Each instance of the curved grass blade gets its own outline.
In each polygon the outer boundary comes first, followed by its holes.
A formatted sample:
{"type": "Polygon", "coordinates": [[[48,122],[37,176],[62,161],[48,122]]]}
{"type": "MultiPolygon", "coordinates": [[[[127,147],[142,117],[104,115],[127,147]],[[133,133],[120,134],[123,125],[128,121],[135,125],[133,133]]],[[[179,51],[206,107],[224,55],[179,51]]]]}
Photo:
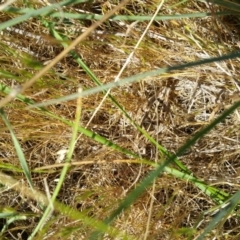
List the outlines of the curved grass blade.
{"type": "MultiPolygon", "coordinates": [[[[45,211],[41,219],[38,224],[29,238],[29,240],[32,239],[43,226],[47,221],[51,212],[53,204],[57,197],[60,191],[68,171],[69,167],[68,165],[64,165],[64,166],[61,172],[59,180],[55,189],[52,196],[51,201],[45,211]]],[[[71,141],[70,141],[66,159],[65,163],[69,163],[71,161],[75,146],[78,132],[78,127],[80,123],[82,104],[81,98],[80,96],[77,100],[77,104],[75,118],[72,129],[71,141]]],[[[83,91],[81,90],[83,89],[79,88],[79,92],[83,91]]]]}
{"type": "Polygon", "coordinates": [[[15,172],[23,172],[23,170],[11,164],[4,163],[0,162],[0,169],[2,169],[15,172]]]}
{"type": "MultiPolygon", "coordinates": [[[[211,17],[213,13],[192,13],[190,14],[186,14],[166,15],[160,15],[156,16],[155,20],[158,21],[174,20],[186,18],[209,17],[207,16],[211,17]]],[[[99,20],[102,16],[103,15],[93,14],[82,14],[66,13],[66,12],[62,15],[66,18],[72,19],[87,20],[85,19],[92,20],[99,20]]],[[[121,15],[117,15],[119,16],[114,16],[110,18],[111,20],[120,21],[118,20],[125,21],[140,21],[138,22],[144,21],[148,21],[153,17],[151,16],[139,16],[135,15],[131,16],[121,15]]],[[[216,16],[220,16],[229,15],[230,13],[229,11],[226,11],[222,12],[216,12],[215,14],[216,16]]],[[[60,13],[56,12],[55,12],[50,15],[53,17],[61,17],[60,13]]]]}
{"type": "Polygon", "coordinates": [[[217,0],[211,0],[211,4],[217,4],[217,5],[225,7],[231,10],[236,12],[236,11],[240,12],[240,6],[239,1],[233,2],[233,1],[217,0]]]}
{"type": "Polygon", "coordinates": [[[16,150],[17,155],[24,173],[31,188],[33,189],[33,185],[31,177],[31,173],[28,167],[24,154],[18,141],[8,120],[5,114],[3,109],[0,109],[0,114],[4,122],[8,128],[10,132],[14,146],[16,150]]]}
{"type": "MultiPolygon", "coordinates": [[[[25,21],[33,17],[37,17],[41,15],[46,15],[50,12],[57,8],[70,5],[73,4],[86,2],[86,0],[67,0],[61,2],[52,4],[49,6],[44,7],[36,10],[34,9],[26,9],[27,11],[22,15],[18,17],[12,18],[12,19],[5,22],[2,22],[0,25],[0,31],[8,27],[10,27],[25,21]]],[[[7,10],[10,8],[6,8],[5,12],[7,10]]]]}
{"type": "MultiPolygon", "coordinates": [[[[103,16],[99,14],[90,14],[77,13],[62,12],[64,13],[56,12],[51,12],[52,9],[49,11],[40,15],[45,16],[57,17],[62,18],[62,17],[71,19],[88,20],[100,20],[103,16]]],[[[213,13],[200,13],[198,12],[196,13],[179,14],[173,15],[160,15],[156,16],[155,20],[158,21],[162,20],[163,21],[168,20],[190,18],[207,17],[211,17],[213,13]]],[[[114,21],[120,21],[118,20],[125,21],[147,21],[151,20],[152,16],[144,15],[138,16],[140,15],[116,15],[118,16],[113,16],[109,18],[114,21]]],[[[8,7],[4,9],[4,12],[11,13],[23,14],[27,14],[28,12],[33,10],[34,9],[26,8],[21,9],[19,8],[12,7],[8,7]]],[[[217,16],[222,16],[232,14],[231,12],[227,11],[223,11],[219,12],[215,12],[214,15],[217,16]]],[[[78,1],[75,3],[81,3],[85,1],[83,1],[78,1]]],[[[60,5],[61,7],[64,4],[58,3],[62,5],[60,5]]]]}
{"type": "Polygon", "coordinates": [[[238,204],[240,200],[240,190],[239,190],[221,207],[219,208],[217,212],[214,213],[214,216],[212,220],[205,228],[203,232],[197,239],[197,240],[201,240],[206,239],[205,236],[210,232],[219,224],[224,222],[227,218],[234,210],[238,204]]]}

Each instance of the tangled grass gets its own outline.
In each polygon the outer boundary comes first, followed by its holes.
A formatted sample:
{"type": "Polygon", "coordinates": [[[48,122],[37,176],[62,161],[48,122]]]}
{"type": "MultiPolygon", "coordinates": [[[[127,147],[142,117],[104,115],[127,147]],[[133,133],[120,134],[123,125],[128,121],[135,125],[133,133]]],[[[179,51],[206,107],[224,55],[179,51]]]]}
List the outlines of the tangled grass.
{"type": "Polygon", "coordinates": [[[0,83],[1,96],[0,175],[0,221],[1,239],[239,239],[239,140],[239,62],[239,7],[237,3],[220,0],[210,1],[160,1],[83,1],[16,1],[1,2],[0,10],[1,52],[0,83]]]}

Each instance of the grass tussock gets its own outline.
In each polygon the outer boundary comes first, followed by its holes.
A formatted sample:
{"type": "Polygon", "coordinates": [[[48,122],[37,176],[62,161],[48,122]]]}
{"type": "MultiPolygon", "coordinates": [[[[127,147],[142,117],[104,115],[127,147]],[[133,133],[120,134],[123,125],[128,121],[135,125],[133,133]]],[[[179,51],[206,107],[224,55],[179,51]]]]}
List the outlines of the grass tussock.
{"type": "Polygon", "coordinates": [[[0,55],[1,99],[9,97],[8,104],[1,105],[0,164],[1,169],[0,180],[0,233],[1,239],[201,239],[239,239],[238,191],[240,183],[239,147],[240,113],[236,110],[199,139],[182,154],[173,156],[185,143],[220,116],[226,110],[239,101],[239,59],[235,58],[168,71],[153,76],[149,72],[161,68],[176,66],[220,56],[239,51],[239,12],[230,11],[232,5],[225,1],[185,1],[177,3],[173,1],[164,2],[157,17],[149,27],[148,24],[159,5],[158,1],[129,1],[110,19],[99,25],[48,71],[40,76],[31,86],[21,91],[21,87],[47,66],[80,35],[86,31],[103,16],[118,5],[119,1],[87,1],[71,3],[40,1],[15,1],[0,12],[0,55]],[[109,83],[144,73],[148,72],[141,80],[113,88],[107,93],[103,91],[66,101],[62,97],[77,93],[80,85],[84,91],[109,83]],[[148,184],[144,185],[155,169],[170,158],[174,160],[148,184]],[[59,99],[58,103],[42,107],[34,107],[36,103],[45,103],[53,99],[59,99]],[[131,194],[141,189],[139,196],[130,200],[131,194]],[[138,42],[147,27],[146,35],[138,42]],[[211,227],[212,222],[217,219],[217,224],[211,227]],[[183,166],[176,165],[176,158],[183,166]],[[140,16],[149,17],[143,21],[140,16]],[[31,172],[30,181],[26,175],[31,172]],[[31,180],[34,186],[27,186],[31,180]]]}

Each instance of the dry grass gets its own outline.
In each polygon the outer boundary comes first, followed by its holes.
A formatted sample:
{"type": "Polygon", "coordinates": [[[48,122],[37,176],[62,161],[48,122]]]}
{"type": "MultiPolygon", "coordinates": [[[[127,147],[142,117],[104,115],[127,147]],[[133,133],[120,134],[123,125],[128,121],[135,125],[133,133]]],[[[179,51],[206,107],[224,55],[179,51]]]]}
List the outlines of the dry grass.
{"type": "MultiPolygon", "coordinates": [[[[175,152],[186,140],[221,114],[221,112],[238,99],[240,66],[238,58],[227,61],[209,64],[170,73],[114,89],[111,93],[133,118],[142,127],[163,146],[171,152],[175,152]]],[[[202,12],[213,11],[212,17],[162,21],[155,21],[121,77],[126,77],[149,70],[193,61],[231,52],[239,48],[239,20],[235,17],[218,17],[213,14],[218,8],[199,1],[189,1],[174,9],[169,8],[174,1],[164,3],[161,14],[168,14],[202,12]]],[[[126,155],[113,150],[85,136],[81,136],[76,144],[72,161],[78,163],[70,169],[58,197],[59,201],[84,213],[93,218],[103,220],[117,207],[119,202],[148,174],[152,167],[144,165],[118,161],[129,159],[126,155]]],[[[186,239],[203,212],[215,206],[214,202],[191,183],[166,174],[156,179],[154,192],[149,189],[127,210],[118,217],[114,223],[115,227],[138,239],[145,239],[147,218],[151,212],[151,218],[148,239],[186,239]],[[149,203],[154,200],[152,210],[149,203]]],[[[57,152],[68,147],[72,132],[70,127],[35,110],[27,110],[24,103],[14,100],[5,107],[5,111],[19,141],[30,168],[33,172],[32,176],[35,188],[46,193],[45,178],[50,194],[52,193],[60,174],[60,168],[54,167],[43,172],[34,172],[35,168],[56,164],[58,159],[57,152]]],[[[235,193],[239,188],[239,130],[240,114],[236,111],[192,147],[181,159],[194,174],[208,183],[231,194],[235,193]]],[[[61,45],[49,32],[40,19],[31,19],[2,32],[0,45],[1,57],[1,70],[13,74],[9,77],[1,75],[1,84],[11,87],[20,85],[32,76],[59,53],[64,49],[61,45]],[[33,60],[38,63],[37,67],[30,64],[33,60]]],[[[148,23],[140,21],[131,27],[131,22],[107,21],[74,49],[102,83],[112,82],[148,23]]],[[[151,161],[160,161],[156,148],[137,131],[122,115],[108,98],[88,126],[90,130],[151,161]]],[[[95,87],[94,83],[69,54],[23,94],[29,98],[37,102],[75,93],[80,83],[85,88],[95,87]]],[[[1,239],[27,239],[41,217],[41,210],[38,204],[21,193],[1,185],[1,193],[0,206],[4,211],[8,208],[27,216],[26,219],[17,220],[10,224],[3,234],[1,239]]],[[[37,239],[87,239],[92,230],[80,221],[75,221],[55,212],[37,239]]],[[[24,175],[12,167],[20,167],[11,138],[5,125],[1,121],[0,150],[0,160],[2,171],[20,181],[24,181],[24,175]],[[7,163],[13,166],[9,169],[5,168],[7,163]]],[[[232,216],[210,234],[206,239],[239,239],[239,217],[232,216]]],[[[91,24],[91,20],[73,21],[68,26],[62,18],[55,28],[68,37],[69,41],[74,39],[91,24]]],[[[153,14],[158,3],[154,1],[132,1],[118,14],[149,15],[153,14]]],[[[93,3],[78,4],[72,7],[67,7],[64,11],[76,13],[79,9],[94,13],[104,13],[113,8],[117,1],[97,1],[93,3]]],[[[85,127],[104,95],[100,93],[83,98],[81,126],[85,127]]],[[[77,107],[74,100],[48,107],[54,114],[73,121],[77,107]]],[[[207,215],[190,238],[194,239],[210,220],[211,216],[207,215]]],[[[0,17],[1,23],[15,16],[1,12],[0,17]]],[[[46,4],[35,0],[32,4],[36,9],[46,4]]],[[[13,4],[18,7],[24,7],[17,1],[13,4]]],[[[2,219],[0,223],[3,228],[6,220],[2,219]]],[[[114,239],[105,234],[104,239],[114,239]]]]}

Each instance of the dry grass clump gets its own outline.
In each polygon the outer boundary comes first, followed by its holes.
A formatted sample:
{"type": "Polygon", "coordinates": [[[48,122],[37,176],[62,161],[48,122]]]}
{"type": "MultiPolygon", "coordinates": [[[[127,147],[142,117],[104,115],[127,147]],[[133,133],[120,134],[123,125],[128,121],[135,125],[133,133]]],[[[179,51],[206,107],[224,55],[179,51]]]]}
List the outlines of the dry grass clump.
{"type": "MultiPolygon", "coordinates": [[[[151,77],[136,83],[112,89],[111,94],[139,126],[146,130],[157,142],[173,153],[198,131],[202,129],[238,99],[239,91],[239,59],[208,64],[151,77]]],[[[225,54],[235,50],[239,47],[238,23],[235,18],[219,17],[214,14],[219,8],[211,4],[191,0],[179,7],[171,8],[172,1],[162,6],[161,15],[212,11],[213,16],[202,18],[187,18],[165,21],[155,20],[120,78],[163,67],[176,65],[225,54]]],[[[76,143],[72,159],[73,164],[70,168],[57,200],[94,219],[104,220],[153,168],[152,166],[131,162],[134,158],[104,145],[82,134],[76,143]]],[[[211,213],[201,215],[215,205],[214,201],[190,182],[174,177],[169,174],[164,174],[155,180],[155,186],[147,189],[130,208],[118,216],[113,226],[123,232],[137,239],[186,239],[189,235],[193,240],[212,219],[211,213]],[[146,228],[149,215],[151,215],[148,236],[146,228]]],[[[88,28],[94,20],[58,19],[54,22],[46,16],[20,23],[1,32],[1,84],[11,87],[17,87],[33,76],[59,54],[64,48],[62,44],[69,43],[88,28]],[[64,41],[57,40],[49,24],[63,36],[64,41]]],[[[71,127],[39,110],[27,109],[25,103],[14,100],[4,108],[32,172],[34,187],[48,195],[53,193],[59,179],[61,163],[57,151],[68,148],[72,133],[71,127]]],[[[180,159],[198,178],[230,194],[234,194],[239,189],[239,113],[236,111],[189,149],[180,159]]],[[[74,49],[74,50],[102,83],[112,82],[118,73],[146,27],[146,22],[115,21],[109,20],[98,28],[74,49]]],[[[83,98],[81,124],[93,132],[124,148],[134,152],[146,160],[161,163],[164,159],[163,154],[128,121],[108,97],[90,123],[93,113],[103,98],[104,93],[99,93],[83,98]]],[[[92,79],[69,54],[25,92],[25,96],[37,102],[41,102],[77,92],[79,84],[85,89],[96,86],[92,79]]],[[[3,239],[27,239],[39,221],[43,211],[36,199],[28,199],[23,193],[1,186],[0,208],[7,211],[20,213],[19,218],[9,224],[2,234],[3,239]]],[[[93,229],[81,221],[54,212],[36,239],[88,239],[93,229]]],[[[3,172],[22,182],[26,182],[8,130],[1,122],[0,163],[3,172]]],[[[237,239],[239,235],[239,221],[237,216],[233,215],[208,235],[208,239],[213,239],[214,235],[222,239],[237,239]]],[[[102,14],[113,8],[118,2],[95,1],[94,3],[85,3],[63,8],[64,12],[77,13],[81,11],[102,14]]],[[[134,1],[129,3],[117,14],[136,15],[152,15],[158,3],[154,1],[134,1]]],[[[75,119],[76,101],[59,102],[46,108],[55,115],[71,121],[75,119]]],[[[1,22],[15,17],[1,12],[1,22]]],[[[46,4],[34,1],[31,5],[36,9],[46,4]]],[[[112,237],[106,233],[103,239],[123,239],[112,237]]],[[[7,224],[3,219],[0,223],[0,229],[7,224]]],[[[17,0],[14,7],[24,7],[17,0]]]]}

